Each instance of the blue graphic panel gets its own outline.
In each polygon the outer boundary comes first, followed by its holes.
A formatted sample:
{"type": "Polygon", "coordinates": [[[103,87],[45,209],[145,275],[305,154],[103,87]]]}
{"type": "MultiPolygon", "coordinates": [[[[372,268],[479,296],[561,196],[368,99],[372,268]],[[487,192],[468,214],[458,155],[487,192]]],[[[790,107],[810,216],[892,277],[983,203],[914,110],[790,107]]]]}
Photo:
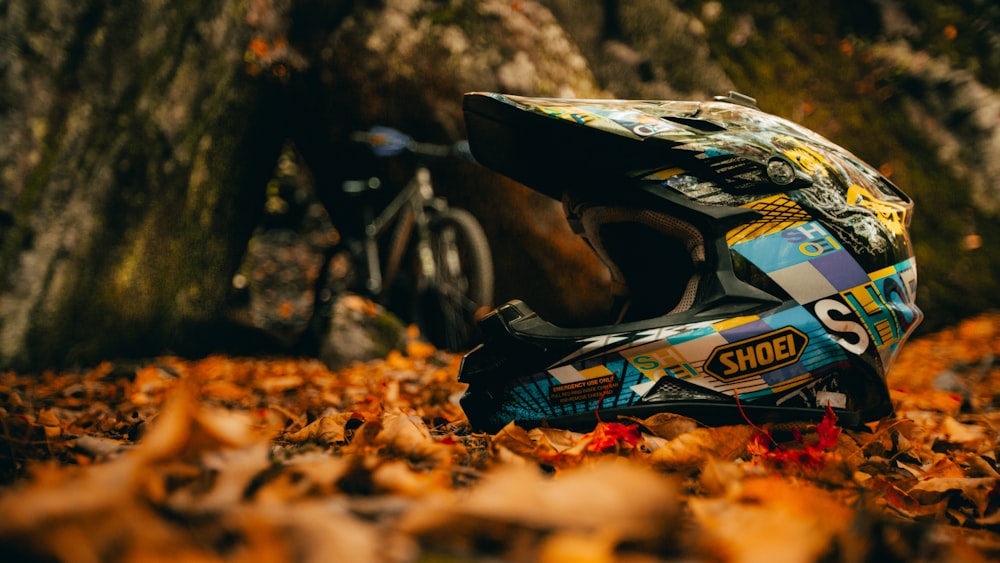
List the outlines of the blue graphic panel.
{"type": "Polygon", "coordinates": [[[866,283],[868,279],[868,275],[848,252],[830,252],[817,257],[811,261],[811,265],[821,272],[824,277],[835,287],[838,292],[866,283]]]}
{"type": "Polygon", "coordinates": [[[757,320],[732,328],[720,332],[727,342],[736,342],[762,334],[770,331],[772,327],[763,320],[757,320]]]}
{"type": "Polygon", "coordinates": [[[680,334],[670,336],[666,339],[669,344],[673,345],[677,345],[694,340],[696,340],[716,333],[716,331],[709,323],[704,326],[687,331],[680,334]]]}
{"type": "Polygon", "coordinates": [[[803,225],[735,244],[732,248],[767,273],[805,262],[832,253],[844,252],[843,248],[829,232],[816,222],[810,222],[803,225]]]}

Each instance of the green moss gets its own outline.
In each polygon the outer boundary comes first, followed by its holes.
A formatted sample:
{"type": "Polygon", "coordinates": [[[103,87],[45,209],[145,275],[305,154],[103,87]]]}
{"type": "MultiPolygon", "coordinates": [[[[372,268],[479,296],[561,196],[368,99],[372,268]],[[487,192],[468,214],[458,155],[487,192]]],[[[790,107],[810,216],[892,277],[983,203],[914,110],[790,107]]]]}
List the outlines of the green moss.
{"type": "Polygon", "coordinates": [[[430,12],[427,15],[433,25],[446,25],[463,24],[475,18],[481,17],[478,12],[478,2],[471,1],[456,0],[447,3],[444,8],[430,12]]]}

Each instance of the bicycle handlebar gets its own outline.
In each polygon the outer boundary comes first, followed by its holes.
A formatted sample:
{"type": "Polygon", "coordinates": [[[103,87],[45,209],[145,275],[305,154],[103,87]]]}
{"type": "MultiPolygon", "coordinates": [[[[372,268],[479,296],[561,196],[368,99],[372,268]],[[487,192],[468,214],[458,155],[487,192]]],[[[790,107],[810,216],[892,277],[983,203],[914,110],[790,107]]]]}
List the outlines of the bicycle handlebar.
{"type": "Polygon", "coordinates": [[[391,127],[381,126],[373,126],[369,131],[356,131],[351,134],[351,140],[369,145],[375,155],[381,157],[392,157],[406,152],[418,155],[436,157],[456,156],[474,160],[466,140],[460,141],[450,145],[446,145],[422,142],[418,142],[408,135],[391,127]]]}

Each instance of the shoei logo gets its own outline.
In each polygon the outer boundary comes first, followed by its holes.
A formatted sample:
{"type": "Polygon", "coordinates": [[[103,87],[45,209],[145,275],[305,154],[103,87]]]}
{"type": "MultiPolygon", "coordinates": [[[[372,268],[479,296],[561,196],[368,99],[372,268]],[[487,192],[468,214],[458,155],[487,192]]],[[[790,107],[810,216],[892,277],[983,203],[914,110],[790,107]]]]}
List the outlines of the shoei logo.
{"type": "Polygon", "coordinates": [[[760,374],[769,371],[792,364],[798,360],[808,342],[808,337],[794,327],[786,327],[769,333],[715,348],[706,361],[704,371],[723,380],[760,374]]]}

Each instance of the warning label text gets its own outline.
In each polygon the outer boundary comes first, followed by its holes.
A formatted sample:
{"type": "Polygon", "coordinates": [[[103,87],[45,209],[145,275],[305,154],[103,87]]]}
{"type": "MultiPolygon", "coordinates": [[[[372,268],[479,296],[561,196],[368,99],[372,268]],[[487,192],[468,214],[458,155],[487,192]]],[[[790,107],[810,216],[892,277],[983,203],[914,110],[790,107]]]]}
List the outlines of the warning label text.
{"type": "Polygon", "coordinates": [[[616,394],[621,384],[615,375],[611,374],[554,386],[550,389],[550,402],[558,404],[562,404],[599,399],[603,396],[610,396],[616,394]]]}

